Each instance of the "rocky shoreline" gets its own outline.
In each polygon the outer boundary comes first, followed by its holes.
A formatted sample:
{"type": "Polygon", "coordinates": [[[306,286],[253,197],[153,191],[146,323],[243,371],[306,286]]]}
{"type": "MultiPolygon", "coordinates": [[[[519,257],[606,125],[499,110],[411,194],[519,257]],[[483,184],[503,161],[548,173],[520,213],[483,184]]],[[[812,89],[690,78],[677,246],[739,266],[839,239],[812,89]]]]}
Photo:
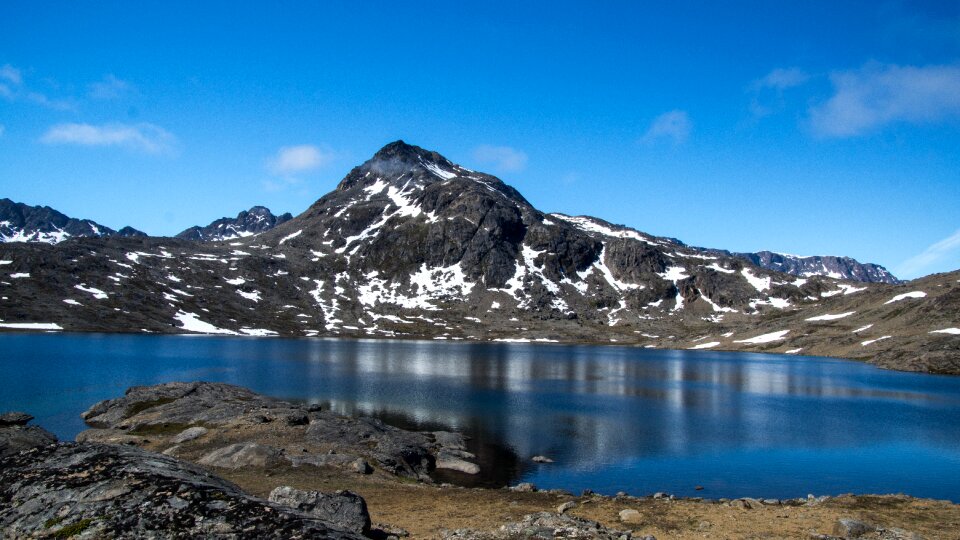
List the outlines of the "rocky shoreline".
{"type": "Polygon", "coordinates": [[[948,502],[917,499],[901,495],[818,497],[784,500],[678,498],[662,492],[641,498],[622,493],[610,498],[587,491],[577,496],[561,490],[540,491],[528,483],[502,489],[465,488],[435,481],[437,469],[467,475],[479,472],[459,433],[406,431],[372,419],[344,417],[318,407],[293,404],[260,395],[238,386],[208,383],[169,383],[129,389],[124,396],[95,404],[82,415],[91,428],[77,436],[77,442],[61,442],[40,427],[28,425],[32,417],[24,413],[0,414],[0,538],[437,538],[466,539],[553,538],[647,539],[652,538],[960,538],[960,506],[948,502]]]}

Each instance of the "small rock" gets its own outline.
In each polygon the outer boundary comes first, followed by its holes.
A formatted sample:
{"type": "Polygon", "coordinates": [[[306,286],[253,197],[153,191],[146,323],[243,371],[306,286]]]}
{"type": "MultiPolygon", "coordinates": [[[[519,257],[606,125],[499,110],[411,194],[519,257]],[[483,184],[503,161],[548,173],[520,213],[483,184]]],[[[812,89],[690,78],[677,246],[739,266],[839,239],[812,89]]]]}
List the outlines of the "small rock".
{"type": "Polygon", "coordinates": [[[699,485],[695,486],[695,488],[696,491],[700,491],[704,490],[704,487],[702,485],[699,485]]]}
{"type": "Polygon", "coordinates": [[[0,414],[0,426],[25,425],[34,418],[33,416],[23,412],[15,411],[7,412],[0,414]]]}
{"type": "Polygon", "coordinates": [[[587,497],[585,496],[590,496],[594,494],[594,491],[591,489],[584,489],[583,491],[582,489],[581,496],[587,497]]]}
{"type": "Polygon", "coordinates": [[[532,462],[533,461],[537,463],[554,463],[554,460],[548,457],[541,455],[537,455],[532,458],[532,462]]]}
{"type": "Polygon", "coordinates": [[[763,498],[762,503],[766,505],[776,506],[781,504],[781,501],[778,499],[764,499],[763,498]]]}
{"type": "Polygon", "coordinates": [[[171,443],[175,444],[179,444],[193,440],[205,435],[208,431],[208,429],[200,426],[187,428],[171,439],[171,443]]]}
{"type": "Polygon", "coordinates": [[[632,509],[624,509],[619,512],[619,518],[621,522],[625,523],[638,524],[642,522],[642,516],[638,510],[632,509]]]}
{"type": "Polygon", "coordinates": [[[852,538],[860,537],[866,534],[876,532],[877,528],[864,522],[847,518],[841,518],[834,524],[833,535],[852,538]]]}
{"type": "Polygon", "coordinates": [[[562,504],[556,509],[559,514],[564,514],[569,510],[577,506],[576,502],[572,501],[569,501],[562,504]]]}
{"type": "Polygon", "coordinates": [[[666,493],[662,492],[655,492],[653,496],[654,499],[662,499],[670,497],[666,493]]]}
{"type": "Polygon", "coordinates": [[[310,412],[319,412],[323,410],[322,405],[318,404],[311,404],[307,406],[307,411],[310,412]]]}
{"type": "Polygon", "coordinates": [[[307,414],[301,411],[297,411],[287,415],[285,419],[287,425],[292,426],[300,426],[309,424],[309,418],[307,414]]]}
{"type": "Polygon", "coordinates": [[[373,469],[365,459],[358,458],[350,464],[350,469],[357,473],[366,475],[372,473],[373,469]]]}
{"type": "Polygon", "coordinates": [[[472,454],[455,450],[449,450],[445,448],[439,451],[436,456],[435,465],[436,469],[442,469],[453,470],[467,474],[478,474],[480,471],[480,467],[474,463],[467,461],[461,457],[465,454],[472,456],[472,454]]]}
{"type": "Polygon", "coordinates": [[[511,487],[511,491],[520,492],[537,492],[537,487],[533,484],[528,482],[524,482],[511,487]]]}
{"type": "Polygon", "coordinates": [[[626,492],[622,491],[618,491],[616,494],[616,497],[619,498],[623,498],[628,497],[628,494],[626,492]]]}

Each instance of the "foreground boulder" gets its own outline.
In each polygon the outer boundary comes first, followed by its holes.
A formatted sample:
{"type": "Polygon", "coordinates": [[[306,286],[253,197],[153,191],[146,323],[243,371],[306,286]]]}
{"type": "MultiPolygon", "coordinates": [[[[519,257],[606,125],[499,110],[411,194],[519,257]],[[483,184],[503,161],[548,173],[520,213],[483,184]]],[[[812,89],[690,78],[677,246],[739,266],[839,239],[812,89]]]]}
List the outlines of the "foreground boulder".
{"type": "Polygon", "coordinates": [[[480,468],[469,460],[475,457],[464,449],[463,435],[448,432],[422,433],[400,429],[371,418],[351,418],[314,406],[299,405],[260,395],[245,388],[221,383],[176,382],[150,386],[140,386],[129,388],[123,397],[99,402],[81,415],[92,429],[79,434],[78,441],[142,444],[178,456],[188,456],[191,448],[202,448],[202,454],[195,456],[196,460],[208,466],[231,468],[250,466],[270,468],[283,464],[328,466],[365,473],[371,472],[368,463],[388,473],[429,481],[429,473],[436,468],[447,468],[476,475],[480,468]],[[284,453],[284,447],[296,448],[294,452],[284,453]]]}
{"type": "Polygon", "coordinates": [[[344,490],[333,493],[324,493],[316,491],[306,491],[287,486],[281,486],[274,489],[268,496],[268,500],[290,507],[346,529],[363,534],[370,533],[371,521],[365,500],[357,494],[344,490]]]}
{"type": "Polygon", "coordinates": [[[68,537],[83,533],[83,537],[174,538],[312,538],[361,539],[361,535],[294,509],[247,495],[234,485],[190,464],[130,446],[70,443],[37,447],[0,460],[0,526],[5,538],[68,537]]]}
{"type": "Polygon", "coordinates": [[[24,450],[55,443],[57,439],[53,434],[37,426],[28,426],[27,423],[34,418],[26,413],[18,412],[7,412],[0,415],[0,458],[14,455],[24,450]]]}

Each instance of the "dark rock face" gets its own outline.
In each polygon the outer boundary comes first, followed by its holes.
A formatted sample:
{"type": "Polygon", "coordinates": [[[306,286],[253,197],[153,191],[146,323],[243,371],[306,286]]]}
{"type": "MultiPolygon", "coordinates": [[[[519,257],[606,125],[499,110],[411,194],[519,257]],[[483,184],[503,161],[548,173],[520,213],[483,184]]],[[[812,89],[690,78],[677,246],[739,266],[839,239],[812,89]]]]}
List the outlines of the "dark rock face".
{"type": "Polygon", "coordinates": [[[125,237],[146,236],[146,234],[128,226],[116,231],[90,220],[71,218],[47,206],[30,206],[5,198],[0,200],[0,242],[39,242],[55,244],[72,237],[110,237],[114,236],[125,237]]]}
{"type": "Polygon", "coordinates": [[[45,536],[65,537],[82,533],[87,537],[164,538],[331,538],[359,539],[363,536],[302,512],[244,494],[235,486],[195,466],[164,456],[127,446],[65,443],[40,447],[0,459],[0,529],[9,538],[45,536]]]}
{"type": "Polygon", "coordinates": [[[236,218],[223,217],[203,227],[197,226],[191,227],[176,235],[177,238],[206,242],[230,240],[260,234],[286,222],[293,218],[292,214],[286,213],[276,217],[268,208],[261,206],[254,206],[249,210],[241,211],[236,218]]]}
{"type": "Polygon", "coordinates": [[[305,491],[287,486],[280,486],[271,491],[268,497],[270,501],[284,505],[336,525],[341,528],[349,530],[362,534],[370,533],[371,521],[365,500],[357,494],[345,490],[332,493],[325,493],[314,491],[305,491]]]}
{"type": "Polygon", "coordinates": [[[745,259],[762,268],[804,277],[814,275],[819,275],[848,280],[869,283],[881,283],[896,284],[901,282],[883,266],[871,263],[863,263],[848,257],[826,256],[812,256],[802,257],[765,251],[754,253],[735,253],[734,255],[745,259]]]}
{"type": "Polygon", "coordinates": [[[34,418],[28,414],[20,412],[7,412],[0,415],[0,458],[16,455],[23,451],[56,443],[58,439],[52,434],[41,427],[25,425],[34,418]]]}

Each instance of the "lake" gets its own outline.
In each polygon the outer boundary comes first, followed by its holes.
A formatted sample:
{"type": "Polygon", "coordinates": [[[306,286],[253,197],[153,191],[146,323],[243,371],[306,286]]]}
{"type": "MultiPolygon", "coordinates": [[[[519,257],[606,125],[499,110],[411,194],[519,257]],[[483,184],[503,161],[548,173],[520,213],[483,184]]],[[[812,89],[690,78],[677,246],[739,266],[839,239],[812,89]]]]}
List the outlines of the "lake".
{"type": "Polygon", "coordinates": [[[119,396],[128,386],[194,380],[228,382],[283,399],[321,403],[346,414],[375,416],[402,427],[461,430],[468,434],[483,471],[479,478],[451,478],[463,482],[496,487],[528,480],[540,487],[642,495],[658,491],[711,498],[748,496],[782,498],[845,493],[898,493],[960,501],[960,378],[886,371],[849,361],[779,355],[642,349],[633,347],[363,340],[222,338],[201,336],[157,336],[0,333],[0,410],[23,410],[37,417],[36,423],[69,440],[85,427],[78,415],[96,401],[119,396]],[[535,454],[556,460],[543,465],[530,461],[535,454]]]}

